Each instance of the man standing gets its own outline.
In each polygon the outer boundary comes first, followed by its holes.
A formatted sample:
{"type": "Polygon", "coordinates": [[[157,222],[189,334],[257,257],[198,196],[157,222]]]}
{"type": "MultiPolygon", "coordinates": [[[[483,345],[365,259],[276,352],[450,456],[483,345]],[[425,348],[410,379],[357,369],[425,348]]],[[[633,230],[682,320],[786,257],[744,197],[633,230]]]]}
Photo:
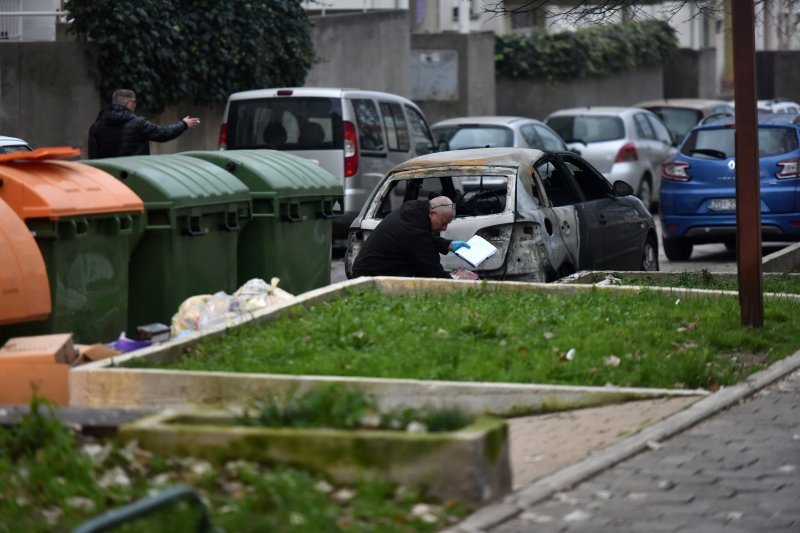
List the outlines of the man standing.
{"type": "Polygon", "coordinates": [[[164,142],[175,139],[188,129],[195,127],[200,123],[200,119],[187,116],[178,122],[165,126],[157,125],[135,114],[136,98],[134,91],[126,89],[117,89],[112,96],[112,103],[101,111],[89,132],[89,159],[136,155],[150,155],[149,141],[164,142]]]}
{"type": "Polygon", "coordinates": [[[443,255],[469,245],[462,241],[451,241],[433,234],[445,230],[455,216],[455,207],[453,201],[444,195],[429,200],[416,200],[407,202],[387,216],[366,239],[353,265],[353,276],[398,276],[451,278],[450,274],[444,270],[440,263],[439,254],[443,255]]]}

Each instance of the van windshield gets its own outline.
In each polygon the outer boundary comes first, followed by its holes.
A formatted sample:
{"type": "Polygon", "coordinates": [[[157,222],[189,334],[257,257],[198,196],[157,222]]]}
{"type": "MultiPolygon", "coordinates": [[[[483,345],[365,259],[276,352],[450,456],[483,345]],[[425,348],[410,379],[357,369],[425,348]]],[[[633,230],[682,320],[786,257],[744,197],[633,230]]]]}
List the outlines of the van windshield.
{"type": "Polygon", "coordinates": [[[341,100],[337,98],[303,97],[277,97],[239,101],[232,101],[230,105],[227,128],[229,149],[243,149],[266,148],[280,150],[313,150],[344,149],[341,100]]]}

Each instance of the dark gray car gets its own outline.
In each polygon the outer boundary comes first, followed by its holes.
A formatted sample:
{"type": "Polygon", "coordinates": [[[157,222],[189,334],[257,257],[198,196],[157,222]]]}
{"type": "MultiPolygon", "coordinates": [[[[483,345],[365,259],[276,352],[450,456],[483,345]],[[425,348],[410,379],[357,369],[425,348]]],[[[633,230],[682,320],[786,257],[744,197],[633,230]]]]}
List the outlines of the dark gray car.
{"type": "Polygon", "coordinates": [[[602,175],[578,155],[570,152],[544,152],[539,150],[516,148],[484,148],[443,152],[418,157],[396,166],[376,188],[351,226],[345,258],[345,272],[352,278],[352,265],[364,242],[385,216],[406,201],[443,195],[450,197],[456,205],[456,217],[441,235],[446,238],[466,241],[476,233],[492,243],[499,251],[475,270],[453,253],[440,257],[445,270],[469,268],[484,278],[542,282],[551,281],[580,270],[658,270],[658,242],[652,216],[627,183],[619,181],[612,186],[602,175]]]}

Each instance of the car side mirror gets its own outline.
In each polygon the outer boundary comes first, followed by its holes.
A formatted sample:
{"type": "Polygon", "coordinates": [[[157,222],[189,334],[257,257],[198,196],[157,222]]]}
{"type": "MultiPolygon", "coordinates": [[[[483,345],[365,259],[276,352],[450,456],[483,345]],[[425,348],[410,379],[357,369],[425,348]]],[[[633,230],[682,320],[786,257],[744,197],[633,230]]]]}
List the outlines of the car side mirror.
{"type": "Polygon", "coordinates": [[[438,143],[436,149],[437,152],[440,152],[449,151],[450,149],[448,141],[441,139],[438,143]]]}
{"type": "Polygon", "coordinates": [[[613,191],[615,196],[620,197],[629,196],[634,194],[632,186],[626,182],[619,180],[614,182],[613,187],[613,191]]]}

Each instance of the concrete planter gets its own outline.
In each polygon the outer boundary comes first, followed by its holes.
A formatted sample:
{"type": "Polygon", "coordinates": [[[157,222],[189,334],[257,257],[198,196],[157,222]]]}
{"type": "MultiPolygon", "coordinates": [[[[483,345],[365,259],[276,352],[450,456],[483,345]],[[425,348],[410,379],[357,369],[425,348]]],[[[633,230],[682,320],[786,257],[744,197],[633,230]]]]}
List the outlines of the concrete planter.
{"type": "MultiPolygon", "coordinates": [[[[707,391],[612,387],[590,387],[509,383],[466,382],[334,376],[310,376],[131,368],[119,366],[132,359],[141,358],[156,366],[178,360],[186,350],[199,341],[226,334],[227,329],[245,322],[272,320],[298,306],[310,306],[360,290],[376,290],[389,295],[400,295],[418,292],[440,292],[467,291],[482,282],[433,279],[375,277],[347,281],[305,293],[293,300],[216,329],[190,335],[172,342],[74,368],[70,372],[70,404],[76,406],[111,407],[162,407],[184,408],[201,404],[212,405],[246,404],[256,398],[293,392],[302,393],[323,383],[336,381],[375,397],[382,410],[402,406],[419,408],[428,405],[436,408],[456,407],[468,413],[510,416],[596,406],[630,400],[675,396],[708,395],[707,391]]],[[[487,282],[495,291],[541,291],[565,294],[595,290],[591,285],[503,282],[487,282]]],[[[604,287],[608,290],[638,289],[634,287],[604,287]]]]}
{"type": "Polygon", "coordinates": [[[473,424],[458,431],[435,433],[409,433],[402,431],[370,430],[343,430],[320,428],[266,428],[235,425],[231,415],[191,411],[179,412],[163,412],[121,427],[118,436],[125,441],[136,440],[141,447],[165,455],[198,457],[213,461],[242,460],[287,463],[323,473],[335,482],[351,483],[361,479],[376,479],[416,487],[443,501],[454,497],[471,505],[481,504],[507,493],[511,488],[507,424],[501,419],[479,418],[473,424]]]}
{"type": "MultiPolygon", "coordinates": [[[[558,280],[556,284],[592,285],[596,284],[607,285],[606,279],[611,277],[623,280],[648,280],[653,282],[653,288],[660,284],[669,283],[679,279],[684,274],[677,272],[651,272],[629,271],[581,271],[558,280]]],[[[736,283],[739,275],[735,272],[717,272],[708,274],[718,280],[736,283]]],[[[761,274],[763,280],[776,279],[786,276],[796,279],[800,279],[800,273],[765,272],[761,274]]],[[[738,294],[736,290],[728,291],[705,289],[691,289],[692,291],[703,294],[716,293],[723,294],[727,293],[738,294]]],[[[690,289],[678,288],[662,287],[660,290],[685,291],[690,289]]],[[[800,297],[796,295],[781,294],[782,298],[800,297]]]]}

